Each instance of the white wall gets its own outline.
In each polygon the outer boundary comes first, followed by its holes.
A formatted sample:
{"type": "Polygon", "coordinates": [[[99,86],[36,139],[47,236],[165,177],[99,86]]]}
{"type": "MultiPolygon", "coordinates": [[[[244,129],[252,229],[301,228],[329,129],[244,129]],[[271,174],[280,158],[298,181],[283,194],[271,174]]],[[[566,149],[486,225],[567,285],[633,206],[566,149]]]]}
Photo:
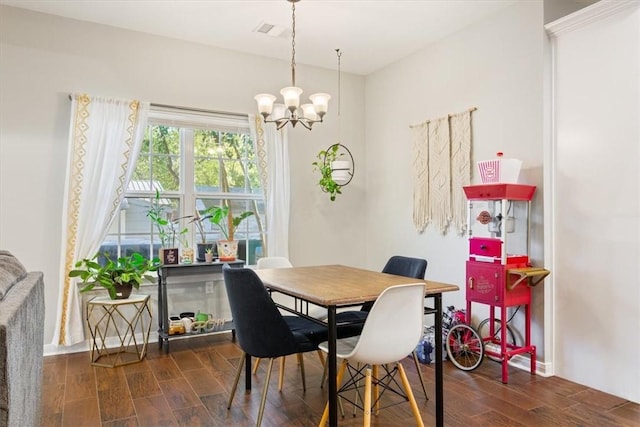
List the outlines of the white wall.
{"type": "Polygon", "coordinates": [[[553,269],[555,337],[555,371],[560,376],[640,403],[640,344],[637,339],[640,322],[640,134],[640,2],[624,7],[624,2],[602,2],[551,24],[549,28],[554,36],[554,91],[555,132],[551,149],[553,166],[551,196],[549,207],[553,218],[551,240],[553,269]]]}
{"type": "MultiPolygon", "coordinates": [[[[45,342],[50,342],[53,332],[58,294],[62,202],[63,194],[70,109],[69,92],[84,92],[97,95],[140,99],[156,103],[242,113],[255,113],[254,94],[267,91],[273,93],[290,84],[290,66],[288,62],[241,54],[229,51],[6,7],[0,7],[0,248],[11,251],[22,261],[27,269],[44,271],[46,304],[45,342]]],[[[327,147],[339,139],[335,102],[323,124],[316,125],[313,132],[298,128],[289,132],[292,178],[291,260],[298,265],[340,262],[357,266],[364,266],[364,173],[357,174],[345,192],[347,196],[333,203],[317,187],[311,164],[319,150],[327,147]]],[[[358,166],[362,163],[364,149],[364,114],[363,99],[364,81],[363,77],[342,73],[342,141],[352,149],[358,166]]],[[[337,71],[298,66],[297,81],[307,94],[322,91],[337,95],[337,71]]],[[[291,49],[284,40],[283,50],[291,49]]]]}
{"type": "MultiPolygon", "coordinates": [[[[368,76],[366,82],[367,205],[367,267],[378,268],[393,253],[423,257],[428,260],[427,279],[458,284],[462,290],[454,294],[445,294],[444,301],[457,307],[464,307],[465,262],[468,257],[467,239],[452,232],[443,236],[430,225],[423,234],[418,234],[412,223],[412,152],[409,126],[430,119],[476,107],[473,117],[473,161],[491,158],[499,151],[524,161],[521,179],[525,183],[539,186],[533,201],[533,246],[531,254],[534,265],[542,267],[542,110],[543,54],[542,1],[519,2],[496,15],[469,27],[383,70],[368,76]]],[[[539,346],[538,356],[543,360],[542,287],[534,290],[533,343],[539,346]]],[[[485,306],[474,305],[480,314],[485,306]]],[[[479,183],[479,177],[474,176],[472,182],[479,183]]]]}

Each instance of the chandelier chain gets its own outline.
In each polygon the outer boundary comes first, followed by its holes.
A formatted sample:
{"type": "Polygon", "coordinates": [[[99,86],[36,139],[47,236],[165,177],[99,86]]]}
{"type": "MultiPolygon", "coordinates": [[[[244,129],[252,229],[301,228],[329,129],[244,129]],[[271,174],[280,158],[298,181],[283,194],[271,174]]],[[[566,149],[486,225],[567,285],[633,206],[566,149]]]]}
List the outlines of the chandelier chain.
{"type": "Polygon", "coordinates": [[[291,62],[292,72],[292,86],[296,86],[296,82],[295,69],[296,65],[295,58],[295,34],[296,36],[295,27],[296,22],[295,19],[295,2],[292,2],[292,58],[291,62]]]}
{"type": "Polygon", "coordinates": [[[340,116],[341,96],[341,58],[342,54],[340,51],[340,49],[336,49],[337,56],[338,60],[338,116],[340,116]]]}
{"type": "Polygon", "coordinates": [[[341,136],[341,59],[342,53],[339,48],[335,50],[337,55],[338,63],[338,96],[337,94],[338,100],[337,112],[338,120],[338,135],[341,136]]]}

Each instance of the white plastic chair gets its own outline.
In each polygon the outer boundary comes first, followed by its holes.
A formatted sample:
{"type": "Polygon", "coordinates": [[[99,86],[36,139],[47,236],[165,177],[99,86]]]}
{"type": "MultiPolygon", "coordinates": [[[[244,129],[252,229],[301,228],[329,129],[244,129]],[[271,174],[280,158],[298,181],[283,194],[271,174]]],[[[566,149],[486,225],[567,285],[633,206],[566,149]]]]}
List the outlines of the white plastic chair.
{"type": "MultiPolygon", "coordinates": [[[[349,380],[337,390],[342,398],[358,406],[357,400],[351,402],[344,392],[356,389],[360,395],[358,384],[360,380],[365,379],[365,396],[359,400],[363,402],[364,425],[369,427],[371,412],[371,397],[368,393],[373,386],[373,404],[378,412],[381,397],[380,388],[384,391],[397,383],[394,378],[397,372],[400,376],[405,396],[411,405],[414,417],[418,426],[424,425],[407,377],[400,361],[412,353],[421,338],[423,330],[423,306],[425,287],[424,283],[390,286],[378,297],[365,321],[361,335],[337,340],[337,357],[343,360],[338,372],[337,381],[340,386],[345,370],[349,369],[349,380]],[[379,377],[379,371],[384,371],[384,378],[379,377]],[[391,364],[395,365],[389,370],[391,364]]],[[[328,404],[319,425],[324,426],[328,417],[328,404]]],[[[328,342],[323,342],[318,347],[328,353],[328,342]]]]}
{"type": "Polygon", "coordinates": [[[263,257],[258,259],[257,264],[257,269],[285,268],[290,268],[294,266],[291,263],[287,258],[283,257],[263,257]]]}
{"type": "MultiPolygon", "coordinates": [[[[289,268],[293,267],[289,259],[282,257],[277,257],[262,257],[257,260],[256,268],[259,269],[284,268],[289,268]]],[[[284,380],[285,357],[282,357],[281,360],[279,376],[279,384],[278,388],[281,392],[284,380]]],[[[256,358],[253,369],[253,374],[256,374],[260,364],[261,360],[260,358],[256,358]]],[[[298,362],[302,368],[302,372],[304,372],[303,354],[297,354],[298,362]]],[[[322,364],[324,364],[324,360],[323,353],[318,349],[318,355],[322,364]]],[[[305,379],[303,374],[302,380],[303,382],[303,389],[306,389],[305,379]]]]}

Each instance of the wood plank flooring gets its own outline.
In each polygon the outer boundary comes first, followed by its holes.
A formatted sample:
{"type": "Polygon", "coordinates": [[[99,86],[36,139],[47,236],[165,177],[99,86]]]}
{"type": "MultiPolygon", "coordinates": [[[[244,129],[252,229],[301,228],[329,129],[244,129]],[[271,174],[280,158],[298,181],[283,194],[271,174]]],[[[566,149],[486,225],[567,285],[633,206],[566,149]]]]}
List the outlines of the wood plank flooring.
{"type": "MultiPolygon", "coordinates": [[[[151,344],[146,358],[142,362],[116,368],[93,367],[90,363],[88,352],[46,357],[44,363],[43,410],[42,426],[155,426],[255,426],[267,362],[263,361],[257,374],[253,376],[253,391],[245,395],[243,377],[231,409],[225,407],[241,351],[230,338],[230,333],[171,341],[171,352],[167,355],[160,352],[156,343],[151,344]]],[[[486,359],[478,370],[470,373],[458,370],[448,362],[444,362],[445,426],[640,426],[640,405],[556,377],[544,378],[511,367],[508,386],[501,383],[500,365],[486,359]]],[[[285,380],[282,392],[277,389],[277,374],[279,362],[274,363],[263,423],[264,427],[317,426],[325,404],[324,390],[319,387],[323,369],[315,352],[304,357],[308,390],[304,393],[295,356],[287,358],[285,380]]],[[[434,390],[434,365],[421,365],[431,400],[425,401],[412,360],[407,358],[403,363],[411,382],[426,426],[435,425],[434,390]]],[[[409,405],[404,403],[385,409],[371,419],[374,426],[415,426],[409,405]]],[[[362,425],[362,411],[352,417],[352,405],[344,404],[345,418],[340,420],[340,426],[362,425]]]]}

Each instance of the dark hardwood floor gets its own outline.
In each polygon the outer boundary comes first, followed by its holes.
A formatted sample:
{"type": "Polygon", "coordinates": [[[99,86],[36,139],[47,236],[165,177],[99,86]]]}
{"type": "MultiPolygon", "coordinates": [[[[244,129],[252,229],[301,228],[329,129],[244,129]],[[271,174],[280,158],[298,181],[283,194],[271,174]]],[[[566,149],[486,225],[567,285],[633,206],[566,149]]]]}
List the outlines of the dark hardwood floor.
{"type": "MultiPolygon", "coordinates": [[[[230,411],[225,407],[241,352],[227,333],[172,341],[169,356],[160,352],[156,343],[151,344],[146,358],[142,362],[116,368],[93,367],[90,363],[88,352],[46,357],[44,364],[43,410],[43,426],[251,426],[255,424],[267,362],[263,361],[258,373],[253,376],[253,392],[245,395],[243,380],[230,411]]],[[[479,369],[471,373],[458,370],[448,362],[444,362],[445,426],[640,426],[640,405],[556,377],[544,378],[511,367],[508,386],[501,383],[500,365],[486,359],[479,369]]],[[[308,391],[303,392],[295,356],[287,358],[285,382],[282,393],[277,390],[277,361],[271,379],[263,426],[316,426],[326,402],[320,384],[322,368],[315,352],[304,355],[308,391]]],[[[407,358],[403,363],[412,384],[425,425],[435,425],[433,365],[421,365],[431,399],[426,401],[420,387],[413,362],[407,358]]],[[[384,410],[372,418],[372,426],[415,426],[408,403],[404,403],[384,410]]],[[[340,420],[340,425],[351,426],[362,425],[362,414],[359,410],[355,418],[351,415],[351,406],[345,404],[346,417],[340,420]]]]}

